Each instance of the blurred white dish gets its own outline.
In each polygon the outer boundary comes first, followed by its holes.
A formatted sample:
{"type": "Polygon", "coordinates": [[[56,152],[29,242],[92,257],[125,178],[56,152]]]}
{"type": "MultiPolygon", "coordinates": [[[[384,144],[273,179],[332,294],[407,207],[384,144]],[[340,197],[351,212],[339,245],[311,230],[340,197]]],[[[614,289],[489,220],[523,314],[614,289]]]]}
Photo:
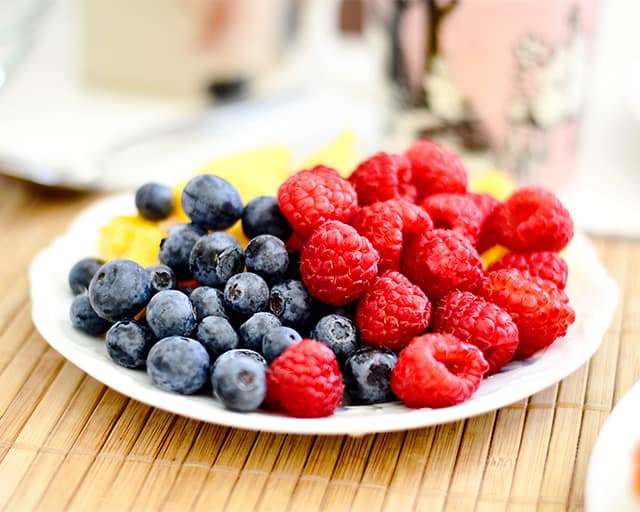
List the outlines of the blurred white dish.
{"type": "Polygon", "coordinates": [[[587,477],[585,495],[586,512],[640,512],[640,496],[633,493],[634,481],[634,454],[640,450],[640,427],[638,423],[638,411],[640,411],[640,382],[637,382],[617,404],[601,430],[591,455],[587,477]]]}
{"type": "Polygon", "coordinates": [[[576,313],[576,321],[564,338],[558,340],[546,350],[525,361],[511,363],[501,372],[486,379],[470,399],[457,406],[434,410],[430,409],[411,410],[397,403],[378,406],[341,407],[332,417],[317,419],[298,419],[262,412],[243,414],[226,410],[214,399],[205,395],[183,396],[166,392],[152,386],[145,372],[125,369],[111,362],[102,340],[84,335],[73,328],[69,320],[69,309],[72,299],[67,282],[68,269],[81,257],[95,255],[97,228],[106,222],[117,212],[127,213],[133,211],[133,196],[127,195],[105,199],[92,206],[81,215],[67,233],[41,252],[33,261],[30,272],[33,321],[49,344],[69,360],[95,378],[112,388],[134,399],[177,414],[223,425],[262,431],[311,434],[359,434],[410,429],[454,421],[485,413],[527,397],[561,380],[585,363],[599,346],[612,317],[617,301],[617,287],[598,261],[590,244],[583,236],[576,236],[568,253],[570,272],[567,290],[576,313]]]}

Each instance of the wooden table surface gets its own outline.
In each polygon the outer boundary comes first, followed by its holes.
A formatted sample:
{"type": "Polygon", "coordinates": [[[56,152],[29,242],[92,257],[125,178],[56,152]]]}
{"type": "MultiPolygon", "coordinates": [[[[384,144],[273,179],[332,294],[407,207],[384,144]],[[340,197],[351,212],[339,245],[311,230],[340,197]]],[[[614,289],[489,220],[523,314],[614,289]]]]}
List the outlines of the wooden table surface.
{"type": "Polygon", "coordinates": [[[305,511],[309,510],[418,511],[583,510],[586,469],[594,442],[612,407],[640,376],[640,241],[597,238],[593,241],[601,261],[619,285],[620,302],[601,347],[590,362],[563,381],[523,401],[473,419],[425,429],[360,437],[275,435],[243,431],[190,420],[151,408],[110,390],[74,366],[49,347],[32,325],[27,268],[36,253],[64,231],[75,215],[98,196],[56,192],[0,177],[0,248],[2,252],[0,310],[0,509],[9,511],[36,510],[156,510],[305,511]]]}

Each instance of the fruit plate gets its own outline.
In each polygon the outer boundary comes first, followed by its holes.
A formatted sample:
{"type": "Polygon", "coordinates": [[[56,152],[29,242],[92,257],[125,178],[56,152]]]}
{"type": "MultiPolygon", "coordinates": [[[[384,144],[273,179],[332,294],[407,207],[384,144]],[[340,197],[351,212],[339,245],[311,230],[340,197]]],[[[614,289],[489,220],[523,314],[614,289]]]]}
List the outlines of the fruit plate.
{"type": "Polygon", "coordinates": [[[598,437],[590,458],[585,491],[585,503],[587,512],[596,512],[614,510],[618,512],[627,512],[640,511],[640,495],[634,495],[633,488],[634,470],[633,457],[640,449],[640,428],[638,424],[638,411],[640,407],[640,380],[621,399],[607,419],[598,437]]]}
{"type": "Polygon", "coordinates": [[[115,213],[134,213],[132,194],[104,199],[90,207],[78,217],[67,233],[37,255],[30,270],[33,321],[36,327],[48,343],[66,358],[93,377],[123,394],[147,404],[184,416],[233,427],[272,432],[310,434],[346,434],[357,435],[374,432],[405,430],[450,422],[482,414],[525,398],[561,380],[584,364],[598,348],[613,315],[617,302],[617,286],[598,261],[591,245],[583,235],[576,235],[565,255],[570,268],[567,291],[576,312],[576,322],[570,328],[566,336],[526,361],[512,362],[500,372],[484,380],[475,394],[462,404],[440,409],[409,409],[398,403],[370,406],[341,406],[332,417],[317,419],[300,419],[267,412],[239,413],[226,410],[209,395],[183,396],[163,391],[153,386],[145,372],[125,369],[112,363],[101,340],[76,332],[69,320],[69,308],[73,298],[67,283],[67,275],[71,266],[82,257],[96,255],[98,227],[109,221],[115,213]]]}

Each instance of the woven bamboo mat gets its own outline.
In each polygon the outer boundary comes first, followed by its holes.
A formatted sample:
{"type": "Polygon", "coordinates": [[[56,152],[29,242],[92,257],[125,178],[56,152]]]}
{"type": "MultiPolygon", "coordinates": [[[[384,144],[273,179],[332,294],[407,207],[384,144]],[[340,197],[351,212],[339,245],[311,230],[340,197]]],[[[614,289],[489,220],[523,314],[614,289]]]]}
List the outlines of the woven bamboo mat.
{"type": "Polygon", "coordinates": [[[600,349],[588,364],[560,383],[516,404],[466,421],[412,431],[355,438],[264,434],[231,429],[182,418],[145,406],[104,387],[65,360],[46,344],[31,323],[27,276],[28,264],[37,250],[62,231],[79,209],[95,198],[45,192],[0,177],[0,246],[2,250],[0,312],[0,510],[158,510],[305,511],[309,510],[476,511],[583,510],[585,473],[595,438],[613,406],[640,375],[640,241],[595,239],[598,255],[620,287],[620,304],[600,349]]]}

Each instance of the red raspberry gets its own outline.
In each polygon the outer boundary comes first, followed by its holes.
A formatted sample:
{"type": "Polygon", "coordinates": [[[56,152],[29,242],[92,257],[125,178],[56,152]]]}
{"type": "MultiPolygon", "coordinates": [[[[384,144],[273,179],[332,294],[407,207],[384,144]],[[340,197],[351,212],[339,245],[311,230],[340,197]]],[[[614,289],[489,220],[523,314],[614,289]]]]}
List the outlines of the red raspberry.
{"type": "Polygon", "coordinates": [[[380,152],[360,163],[350,176],[349,180],[357,192],[359,205],[367,205],[375,202],[398,198],[411,191],[407,186],[411,180],[412,174],[409,160],[404,155],[394,155],[380,152]]]}
{"type": "Polygon", "coordinates": [[[466,196],[472,200],[479,210],[483,221],[484,221],[491,212],[500,204],[499,200],[489,194],[485,193],[468,193],[466,196]]]}
{"type": "Polygon", "coordinates": [[[413,284],[403,275],[396,271],[389,270],[376,279],[368,290],[361,298],[358,304],[355,320],[363,342],[397,351],[405,346],[411,338],[425,331],[429,323],[432,308],[428,299],[419,287],[413,284]]]}
{"type": "Polygon", "coordinates": [[[301,252],[304,245],[305,241],[298,233],[292,231],[292,233],[286,242],[286,248],[292,249],[296,251],[301,252]]]}
{"type": "Polygon", "coordinates": [[[433,223],[428,213],[423,209],[417,205],[402,199],[384,201],[401,215],[403,224],[403,241],[405,242],[424,232],[433,228],[433,223]]]}
{"type": "Polygon", "coordinates": [[[379,256],[369,240],[361,235],[352,227],[337,221],[327,221],[311,235],[302,250],[300,268],[302,279],[311,295],[322,302],[338,306],[346,304],[363,294],[377,275],[379,256]]]}
{"type": "Polygon", "coordinates": [[[422,234],[406,246],[401,261],[401,268],[404,274],[413,282],[419,285],[433,303],[437,303],[442,297],[455,290],[466,291],[475,291],[483,279],[483,267],[478,253],[467,238],[452,230],[434,229],[422,234]]]}
{"type": "Polygon", "coordinates": [[[515,252],[542,251],[559,251],[564,248],[573,236],[573,222],[568,212],[553,193],[540,187],[532,186],[522,188],[516,191],[502,204],[497,209],[499,220],[503,225],[503,236],[502,245],[515,252]]]}
{"type": "Polygon", "coordinates": [[[541,284],[535,283],[536,278],[530,278],[527,274],[515,269],[501,269],[488,273],[482,287],[482,294],[488,301],[492,302],[508,312],[519,329],[519,343],[516,351],[515,358],[526,358],[553,343],[556,339],[565,335],[568,328],[575,320],[575,314],[573,310],[568,304],[568,299],[562,290],[558,290],[551,282],[543,280],[541,284]]]}
{"type": "Polygon", "coordinates": [[[352,218],[350,223],[360,234],[368,239],[380,255],[379,272],[389,269],[397,270],[399,266],[403,242],[402,228],[403,224],[401,216],[390,206],[383,202],[377,202],[358,209],[352,218]]]}
{"type": "Polygon", "coordinates": [[[304,339],[289,347],[272,362],[267,373],[268,403],[275,407],[284,410],[287,414],[298,417],[323,417],[331,415],[341,403],[344,389],[342,377],[335,354],[328,346],[323,343],[309,339],[304,339]]]}
{"type": "Polygon", "coordinates": [[[488,214],[484,218],[481,225],[480,235],[476,244],[476,247],[479,253],[483,253],[494,246],[502,244],[504,238],[503,233],[504,221],[502,215],[501,203],[497,203],[499,204],[488,214]]]}
{"type": "Polygon", "coordinates": [[[456,194],[442,193],[429,196],[419,205],[426,210],[433,222],[435,228],[451,229],[465,236],[474,244],[476,243],[480,234],[482,219],[481,213],[473,200],[468,195],[456,194]]]}
{"type": "Polygon", "coordinates": [[[508,253],[500,259],[494,262],[488,267],[487,272],[504,268],[513,268],[526,271],[533,276],[538,276],[552,282],[560,289],[564,289],[566,285],[568,274],[568,267],[566,263],[557,253],[549,251],[538,251],[540,252],[517,253],[508,253]]]}
{"type": "Polygon", "coordinates": [[[479,349],[473,345],[463,342],[451,334],[431,333],[415,338],[401,351],[391,376],[391,388],[394,393],[406,406],[414,408],[427,407],[437,408],[455,405],[469,398],[478,388],[483,376],[488,369],[488,365],[479,349]]]}
{"type": "Polygon", "coordinates": [[[481,350],[489,366],[487,374],[492,374],[496,372],[512,359],[518,345],[518,328],[508,313],[494,304],[469,292],[459,292],[455,291],[446,296],[440,303],[434,313],[433,328],[436,332],[440,332],[452,334],[461,340],[472,344],[481,350]]]}
{"type": "Polygon", "coordinates": [[[430,195],[438,193],[465,193],[467,185],[467,173],[461,161],[457,155],[445,148],[430,140],[419,140],[411,145],[404,153],[411,163],[413,174],[413,182],[418,192],[418,199],[421,200],[430,195]]]}
{"type": "Polygon", "coordinates": [[[322,166],[318,166],[312,169],[298,172],[289,177],[280,187],[278,191],[278,203],[282,212],[297,233],[305,240],[318,227],[327,220],[348,221],[357,208],[357,195],[351,184],[346,180],[339,176],[335,170],[322,166]]]}

